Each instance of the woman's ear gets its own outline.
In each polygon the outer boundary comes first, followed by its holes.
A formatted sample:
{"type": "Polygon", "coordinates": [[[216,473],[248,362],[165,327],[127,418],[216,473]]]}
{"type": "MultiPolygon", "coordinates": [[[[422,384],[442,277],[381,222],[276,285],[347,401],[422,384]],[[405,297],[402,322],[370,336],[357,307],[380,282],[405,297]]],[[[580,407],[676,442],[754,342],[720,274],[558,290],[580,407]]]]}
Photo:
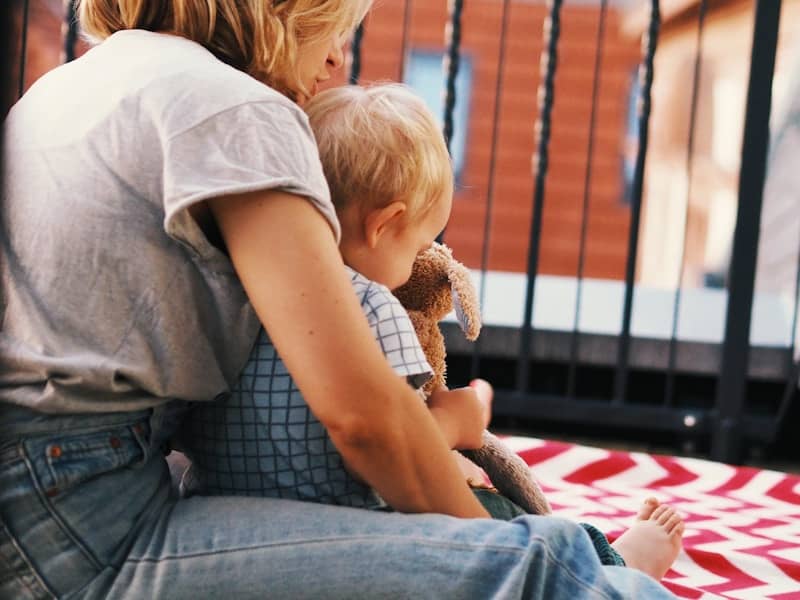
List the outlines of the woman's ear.
{"type": "Polygon", "coordinates": [[[364,220],[364,232],[366,243],[370,249],[374,249],[378,244],[380,240],[386,232],[398,228],[401,224],[402,218],[407,209],[407,205],[401,201],[395,201],[386,206],[370,211],[364,220]]]}

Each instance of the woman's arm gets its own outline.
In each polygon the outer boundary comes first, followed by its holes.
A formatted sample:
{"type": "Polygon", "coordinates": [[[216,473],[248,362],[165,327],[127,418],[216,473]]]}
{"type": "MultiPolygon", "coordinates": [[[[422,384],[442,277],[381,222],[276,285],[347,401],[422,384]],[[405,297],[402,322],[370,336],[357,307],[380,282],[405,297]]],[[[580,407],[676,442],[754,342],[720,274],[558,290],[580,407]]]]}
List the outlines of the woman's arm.
{"type": "Polygon", "coordinates": [[[258,315],[314,414],[328,431],[335,445],[351,468],[397,510],[408,512],[436,512],[465,517],[489,516],[469,490],[436,423],[410,387],[394,374],[373,338],[351,286],[328,223],[307,200],[288,193],[269,191],[224,197],[209,202],[238,275],[258,315]]]}

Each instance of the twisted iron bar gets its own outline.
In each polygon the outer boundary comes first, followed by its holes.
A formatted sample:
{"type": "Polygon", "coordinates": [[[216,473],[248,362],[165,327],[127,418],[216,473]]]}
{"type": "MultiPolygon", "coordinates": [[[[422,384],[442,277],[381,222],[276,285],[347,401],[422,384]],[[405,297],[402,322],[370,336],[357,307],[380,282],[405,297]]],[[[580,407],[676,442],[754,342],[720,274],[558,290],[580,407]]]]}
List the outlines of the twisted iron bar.
{"type": "MultiPolygon", "coordinates": [[[[794,307],[791,330],[791,337],[787,362],[787,376],[785,388],[776,415],[776,427],[780,427],[786,418],[793,398],[797,392],[800,385],[800,355],[795,361],[795,350],[796,346],[795,341],[797,336],[798,326],[798,309],[800,306],[800,264],[798,264],[798,268],[795,279],[794,300],[794,307]]],[[[797,256],[800,262],[800,251],[797,256]]]]}
{"type": "Polygon", "coordinates": [[[654,70],[654,58],[660,26],[660,11],[659,0],[651,0],[651,12],[648,30],[642,41],[645,51],[644,59],[639,70],[640,87],[639,110],[639,137],[632,189],[630,229],[625,284],[625,291],[621,330],[618,345],[617,368],[614,385],[614,404],[623,404],[626,393],[629,362],[630,332],[633,298],[633,291],[638,245],[644,172],[649,132],[649,121],[651,110],[651,95],[654,70]]]}
{"type": "Polygon", "coordinates": [[[517,380],[517,391],[524,394],[528,386],[529,371],[528,367],[533,329],[532,320],[535,280],[538,267],[544,197],[544,188],[548,165],[548,156],[554,95],[554,82],[557,64],[562,0],[548,0],[549,12],[543,28],[544,52],[541,58],[540,68],[544,66],[544,75],[541,79],[538,92],[539,116],[535,128],[535,135],[537,139],[537,149],[533,162],[535,166],[535,184],[533,201],[534,205],[529,240],[525,304],[521,333],[517,380]]]}
{"type": "Polygon", "coordinates": [[[602,0],[601,4],[596,37],[596,49],[593,75],[589,131],[584,178],[579,257],[576,278],[576,296],[572,330],[570,338],[570,360],[567,378],[567,397],[575,397],[579,341],[578,333],[583,290],[583,279],[586,255],[586,242],[588,231],[593,152],[598,108],[601,77],[601,69],[603,58],[603,45],[608,8],[608,0],[602,0]]]}
{"type": "Polygon", "coordinates": [[[702,0],[699,8],[697,36],[693,75],[693,84],[687,145],[686,173],[687,179],[686,206],[683,223],[683,241],[679,261],[679,270],[674,298],[671,335],[669,343],[668,361],[664,391],[664,405],[669,406],[674,405],[675,370],[677,357],[677,332],[682,296],[685,267],[686,241],[689,221],[689,208],[691,200],[693,175],[693,162],[695,146],[695,127],[697,116],[701,67],[702,69],[703,38],[705,19],[707,11],[708,0],[702,0]]]}
{"type": "Polygon", "coordinates": [[[61,59],[62,63],[70,62],[76,58],[76,44],[78,36],[78,23],[76,10],[77,0],[64,0],[65,12],[65,19],[62,25],[62,33],[63,45],[61,59]]]}
{"type": "Polygon", "coordinates": [[[25,88],[25,76],[27,57],[27,36],[29,24],[30,0],[24,0],[23,5],[21,40],[20,59],[18,86],[18,99],[23,95],[25,88]]]}
{"type": "MultiPolygon", "coordinates": [[[[776,415],[776,427],[780,427],[784,421],[788,413],[793,398],[797,392],[800,382],[800,356],[795,360],[795,355],[798,320],[798,309],[800,306],[800,264],[798,264],[798,268],[795,279],[794,300],[794,307],[791,330],[791,336],[787,359],[787,378],[783,394],[776,415]]],[[[798,258],[800,262],[800,253],[798,253],[798,258]]]]}
{"type": "Polygon", "coordinates": [[[357,28],[353,37],[350,48],[350,70],[348,80],[349,84],[354,85],[358,84],[360,78],[361,66],[361,50],[365,27],[364,21],[362,21],[357,28]]]}
{"type": "Polygon", "coordinates": [[[791,329],[791,335],[787,365],[788,377],[787,382],[787,391],[779,409],[778,418],[779,424],[788,409],[788,405],[791,399],[791,395],[788,390],[790,387],[794,392],[800,385],[800,355],[795,362],[796,343],[798,328],[798,321],[800,317],[800,249],[797,254],[798,258],[798,268],[796,272],[794,292],[793,296],[794,300],[794,304],[791,329]]]}
{"type": "Polygon", "coordinates": [[[403,26],[401,42],[401,57],[399,69],[398,80],[400,82],[404,81],[406,64],[408,57],[410,26],[412,14],[412,4],[413,0],[405,0],[403,19],[403,26]]]}
{"type": "Polygon", "coordinates": [[[463,0],[450,0],[448,5],[450,15],[450,19],[445,29],[445,39],[448,49],[443,64],[443,68],[447,74],[446,83],[443,120],[444,124],[443,131],[448,151],[451,151],[451,141],[453,133],[453,116],[456,100],[456,91],[455,84],[460,64],[461,23],[463,8],[463,0]]]}
{"type": "MultiPolygon", "coordinates": [[[[487,190],[486,216],[484,220],[480,267],[481,275],[479,290],[479,306],[482,314],[485,303],[486,275],[488,270],[495,186],[495,171],[499,133],[502,91],[504,82],[504,72],[507,32],[510,25],[510,0],[503,0],[501,28],[499,42],[497,69],[497,75],[495,83],[495,100],[493,112],[493,124],[487,190]]],[[[471,360],[471,377],[474,378],[479,376],[481,345],[481,337],[479,336],[473,345],[473,350],[471,360]]]]}
{"type": "MultiPolygon", "coordinates": [[[[800,386],[800,354],[797,353],[798,325],[800,321],[800,246],[796,254],[797,260],[797,268],[795,276],[793,295],[793,306],[788,353],[786,362],[787,378],[783,396],[777,412],[776,423],[779,428],[788,413],[792,399],[800,386]]],[[[783,139],[788,133],[788,128],[778,128],[774,140],[770,141],[773,150],[779,147],[783,139]]]]}

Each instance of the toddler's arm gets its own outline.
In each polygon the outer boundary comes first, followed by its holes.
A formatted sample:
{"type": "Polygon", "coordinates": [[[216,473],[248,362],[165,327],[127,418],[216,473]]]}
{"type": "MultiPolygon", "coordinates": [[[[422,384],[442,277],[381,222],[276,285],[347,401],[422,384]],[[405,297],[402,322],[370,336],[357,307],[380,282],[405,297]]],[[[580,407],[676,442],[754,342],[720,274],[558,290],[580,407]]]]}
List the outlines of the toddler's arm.
{"type": "Polygon", "coordinates": [[[469,491],[442,435],[426,407],[403,381],[395,376],[376,344],[353,292],[328,223],[306,199],[279,191],[263,191],[219,198],[209,203],[239,277],[255,309],[306,400],[351,469],[372,486],[392,507],[405,512],[437,512],[466,517],[487,517],[487,513],[469,491]]]}

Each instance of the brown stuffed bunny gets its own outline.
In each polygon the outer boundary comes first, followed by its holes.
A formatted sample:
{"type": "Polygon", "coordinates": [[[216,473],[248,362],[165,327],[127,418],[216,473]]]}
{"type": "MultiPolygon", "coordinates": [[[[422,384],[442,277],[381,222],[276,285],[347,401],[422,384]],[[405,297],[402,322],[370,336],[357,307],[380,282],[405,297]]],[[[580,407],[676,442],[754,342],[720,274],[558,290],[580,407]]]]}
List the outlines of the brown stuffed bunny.
{"type": "MultiPolygon", "coordinates": [[[[427,359],[434,371],[434,376],[422,389],[427,394],[445,384],[446,356],[444,340],[438,324],[454,307],[462,329],[469,340],[476,340],[481,326],[477,296],[468,270],[453,258],[451,250],[443,245],[436,243],[417,257],[409,281],[393,292],[408,312],[427,359]]],[[[483,433],[483,446],[476,450],[460,450],[462,454],[483,469],[499,492],[531,514],[549,514],[552,510],[525,462],[489,431],[483,433]]]]}

